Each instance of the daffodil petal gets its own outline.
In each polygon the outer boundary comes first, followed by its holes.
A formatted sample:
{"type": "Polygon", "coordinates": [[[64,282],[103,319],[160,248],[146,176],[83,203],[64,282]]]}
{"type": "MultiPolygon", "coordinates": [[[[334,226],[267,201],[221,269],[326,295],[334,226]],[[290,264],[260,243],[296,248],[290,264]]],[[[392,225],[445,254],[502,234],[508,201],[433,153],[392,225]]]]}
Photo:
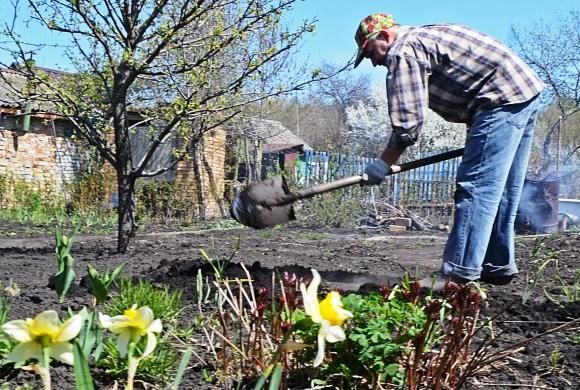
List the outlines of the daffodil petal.
{"type": "Polygon", "coordinates": [[[160,319],[155,319],[148,328],[147,331],[148,332],[160,333],[163,329],[162,323],[160,319]]]}
{"type": "Polygon", "coordinates": [[[27,360],[33,358],[37,359],[38,361],[42,361],[42,349],[41,345],[33,341],[29,341],[18,344],[7,357],[7,360],[11,362],[22,362],[27,360]]]}
{"type": "Polygon", "coordinates": [[[317,302],[312,303],[312,298],[308,296],[308,292],[307,291],[306,286],[304,283],[300,283],[300,290],[302,294],[305,313],[309,316],[313,316],[311,315],[317,310],[318,304],[317,302]]]}
{"type": "Polygon", "coordinates": [[[58,342],[63,341],[67,341],[71,340],[77,336],[80,332],[83,325],[83,317],[77,314],[73,316],[65,322],[61,328],[60,333],[56,340],[54,340],[58,342]]]}
{"type": "Polygon", "coordinates": [[[331,343],[342,341],[346,339],[346,336],[344,331],[340,326],[336,325],[332,326],[328,326],[328,328],[326,331],[325,337],[326,341],[330,342],[331,343]]]}
{"type": "Polygon", "coordinates": [[[120,315],[111,318],[111,322],[112,322],[108,329],[112,332],[115,333],[122,333],[127,331],[127,328],[131,326],[132,322],[130,318],[124,315],[120,315]]]}
{"type": "Polygon", "coordinates": [[[154,315],[152,310],[147,306],[144,306],[135,311],[137,314],[135,319],[132,319],[138,323],[140,328],[143,329],[147,329],[153,321],[154,319],[154,315]]]}
{"type": "Polygon", "coordinates": [[[155,348],[157,343],[157,339],[155,335],[153,333],[149,332],[148,334],[147,332],[147,342],[144,350],[142,356],[143,357],[147,356],[152,353],[155,348]]]}
{"type": "Polygon", "coordinates": [[[319,333],[317,338],[318,342],[318,351],[313,363],[313,367],[317,367],[322,363],[324,359],[325,349],[325,337],[323,334],[319,333]]]}
{"type": "Polygon", "coordinates": [[[131,333],[128,331],[124,331],[126,332],[121,332],[117,338],[117,346],[121,357],[125,357],[127,355],[128,345],[131,340],[131,333]]]}
{"type": "Polygon", "coordinates": [[[344,309],[341,307],[337,308],[336,309],[340,316],[341,316],[344,318],[352,318],[353,316],[352,312],[348,311],[349,310],[344,309]]]}
{"type": "Polygon", "coordinates": [[[307,295],[310,296],[316,296],[318,292],[318,288],[321,282],[321,277],[317,270],[313,269],[311,269],[312,274],[313,278],[307,289],[307,295]]]}
{"type": "Polygon", "coordinates": [[[342,303],[340,294],[336,291],[333,291],[329,294],[331,294],[331,302],[334,309],[337,312],[338,316],[344,319],[351,318],[353,317],[353,314],[349,311],[345,310],[342,303]]]}
{"type": "Polygon", "coordinates": [[[112,325],[112,318],[109,316],[100,312],[98,312],[98,317],[99,323],[102,328],[107,329],[112,325]]]}
{"type": "Polygon", "coordinates": [[[154,333],[160,333],[163,329],[162,322],[158,319],[154,319],[154,313],[147,305],[137,309],[137,305],[133,305],[132,307],[124,311],[124,314],[109,318],[103,315],[100,321],[107,329],[114,333],[118,334],[117,341],[117,345],[119,352],[123,357],[127,355],[129,346],[131,342],[137,343],[142,336],[146,336],[147,340],[145,348],[142,356],[147,356],[156,348],[157,340],[154,333]]]}
{"type": "Polygon", "coordinates": [[[57,342],[52,344],[50,348],[50,356],[62,362],[71,365],[75,364],[74,363],[73,348],[72,344],[65,341],[57,342]]]}
{"type": "Polygon", "coordinates": [[[27,342],[31,340],[27,322],[23,320],[16,320],[10,321],[5,323],[1,328],[4,332],[14,339],[20,342],[27,342]]]}
{"type": "Polygon", "coordinates": [[[321,278],[318,272],[314,269],[312,269],[313,278],[311,282],[307,288],[302,282],[300,285],[300,289],[303,297],[305,313],[310,316],[315,323],[319,323],[322,319],[320,312],[319,304],[317,295],[318,293],[318,287],[321,281],[321,278]]]}

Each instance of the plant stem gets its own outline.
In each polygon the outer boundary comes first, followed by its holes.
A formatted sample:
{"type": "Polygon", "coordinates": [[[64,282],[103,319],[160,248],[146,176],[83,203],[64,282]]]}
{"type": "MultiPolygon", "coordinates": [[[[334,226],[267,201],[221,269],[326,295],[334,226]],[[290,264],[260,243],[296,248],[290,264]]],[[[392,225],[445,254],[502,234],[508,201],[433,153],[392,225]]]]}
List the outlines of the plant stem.
{"type": "Polygon", "coordinates": [[[42,347],[42,356],[43,360],[38,373],[41,378],[45,390],[51,390],[50,362],[50,347],[42,347]]]}
{"type": "Polygon", "coordinates": [[[272,370],[276,367],[280,360],[283,354],[284,345],[288,340],[293,331],[292,327],[290,327],[283,337],[272,359],[271,365],[267,367],[259,378],[253,390],[261,390],[265,384],[266,381],[272,372],[272,370]]]}
{"type": "Polygon", "coordinates": [[[132,340],[129,344],[128,349],[128,370],[127,379],[126,390],[133,390],[134,382],[135,375],[140,361],[140,359],[135,357],[134,354],[136,347],[137,342],[132,340]]]}

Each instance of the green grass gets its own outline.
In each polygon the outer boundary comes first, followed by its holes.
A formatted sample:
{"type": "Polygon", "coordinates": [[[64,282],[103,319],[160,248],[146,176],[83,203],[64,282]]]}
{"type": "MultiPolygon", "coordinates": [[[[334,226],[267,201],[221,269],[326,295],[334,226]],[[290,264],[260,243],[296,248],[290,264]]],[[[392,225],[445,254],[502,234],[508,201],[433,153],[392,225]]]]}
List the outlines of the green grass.
{"type": "MultiPolygon", "coordinates": [[[[168,287],[162,288],[157,288],[147,281],[134,281],[126,278],[119,281],[118,292],[113,294],[110,299],[105,305],[105,312],[111,316],[122,314],[125,310],[135,305],[139,307],[148,306],[153,311],[155,319],[160,319],[163,325],[163,332],[158,338],[158,342],[154,352],[140,363],[137,373],[138,377],[146,381],[158,383],[160,381],[166,383],[172,379],[177,368],[180,356],[180,352],[176,342],[179,337],[188,333],[176,327],[182,310],[182,291],[170,291],[168,287]]],[[[116,347],[114,338],[107,338],[104,344],[103,358],[97,363],[112,377],[123,380],[126,376],[127,368],[127,357],[121,357],[116,347]]],[[[143,336],[138,345],[138,350],[143,350],[146,340],[143,336]]]]}
{"type": "MultiPolygon", "coordinates": [[[[171,336],[165,334],[158,338],[157,346],[151,355],[140,362],[137,374],[138,378],[147,382],[157,383],[161,382],[168,383],[172,378],[176,370],[180,355],[175,345],[173,345],[171,336]]],[[[108,375],[115,379],[125,380],[127,375],[127,357],[121,357],[116,347],[114,339],[109,338],[104,342],[103,358],[97,363],[100,367],[104,368],[108,375]]],[[[142,350],[146,341],[144,336],[139,343],[138,349],[142,350]]]]}
{"type": "Polygon", "coordinates": [[[136,304],[138,307],[147,306],[153,311],[155,318],[159,318],[164,324],[176,322],[182,309],[182,291],[170,291],[168,287],[160,288],[155,287],[149,282],[141,280],[139,282],[124,278],[120,280],[118,292],[113,294],[111,298],[105,305],[105,311],[108,315],[113,316],[123,314],[124,311],[136,304]]]}

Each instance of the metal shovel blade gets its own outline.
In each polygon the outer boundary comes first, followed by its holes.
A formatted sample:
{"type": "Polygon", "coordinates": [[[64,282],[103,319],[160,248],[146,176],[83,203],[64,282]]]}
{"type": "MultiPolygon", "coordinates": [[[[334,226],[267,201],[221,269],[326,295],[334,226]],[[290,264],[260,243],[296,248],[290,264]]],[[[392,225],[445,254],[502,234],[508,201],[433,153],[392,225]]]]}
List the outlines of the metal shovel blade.
{"type": "MultiPolygon", "coordinates": [[[[291,221],[296,219],[292,203],[297,200],[304,199],[327,192],[363,183],[365,179],[360,175],[355,175],[348,177],[344,177],[334,181],[320,184],[293,192],[289,191],[288,186],[284,177],[275,177],[251,184],[236,196],[232,203],[230,213],[234,219],[242,224],[253,228],[260,229],[291,221]]],[[[392,174],[409,170],[457,157],[464,155],[462,148],[431,156],[399,165],[392,174]]]]}
{"type": "Polygon", "coordinates": [[[232,204],[230,211],[231,216],[237,221],[242,224],[257,229],[262,229],[290,221],[296,219],[292,203],[288,203],[281,205],[277,205],[281,199],[285,199],[292,195],[284,177],[274,177],[262,181],[251,184],[236,196],[232,204]]]}

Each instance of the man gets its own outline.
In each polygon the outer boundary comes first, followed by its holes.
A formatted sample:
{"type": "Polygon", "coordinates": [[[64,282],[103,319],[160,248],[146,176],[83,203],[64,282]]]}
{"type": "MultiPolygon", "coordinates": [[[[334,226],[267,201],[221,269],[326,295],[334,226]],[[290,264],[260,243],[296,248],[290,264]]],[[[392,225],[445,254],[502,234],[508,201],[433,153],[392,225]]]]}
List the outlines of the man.
{"type": "Polygon", "coordinates": [[[514,221],[525,177],[539,101],[538,96],[543,89],[543,83],[533,71],[507,47],[491,37],[467,27],[453,24],[438,24],[415,27],[397,25],[390,14],[376,13],[362,20],[355,34],[358,50],[355,67],[365,58],[369,58],[374,66],[384,66],[388,69],[387,88],[389,111],[393,128],[392,136],[381,157],[364,169],[367,176],[366,184],[379,184],[390,173],[399,169],[395,164],[406,148],[417,142],[428,107],[450,122],[466,123],[468,127],[464,156],[457,174],[456,183],[454,224],[445,248],[440,274],[419,281],[422,286],[441,291],[448,279],[463,283],[478,280],[494,284],[508,284],[518,272],[514,255],[514,221]]]}

